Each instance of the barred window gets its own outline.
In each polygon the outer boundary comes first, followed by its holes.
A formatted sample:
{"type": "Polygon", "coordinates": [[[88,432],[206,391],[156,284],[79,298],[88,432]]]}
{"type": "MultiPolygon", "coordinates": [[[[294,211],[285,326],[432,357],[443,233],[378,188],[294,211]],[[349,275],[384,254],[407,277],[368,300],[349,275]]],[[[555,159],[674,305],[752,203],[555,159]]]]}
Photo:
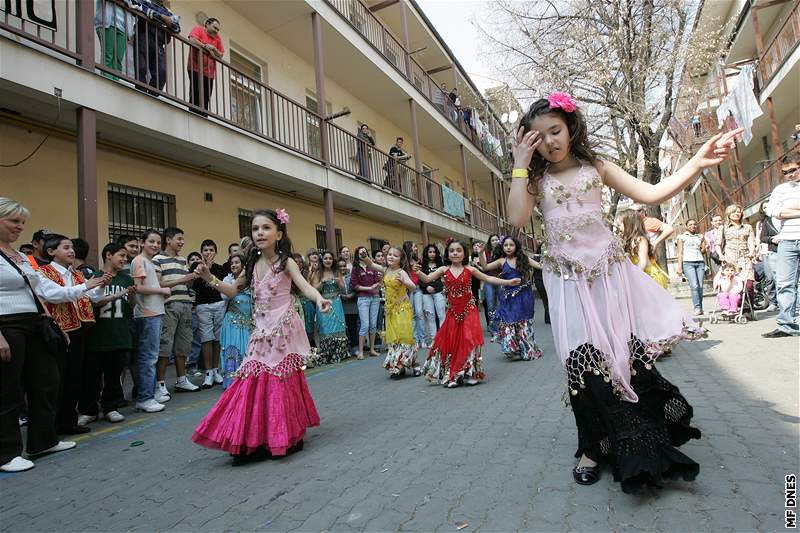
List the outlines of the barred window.
{"type": "Polygon", "coordinates": [[[384,239],[380,238],[369,238],[369,251],[372,255],[375,251],[379,251],[383,247],[384,243],[388,243],[388,241],[384,239]]]}
{"type": "MultiPolygon", "coordinates": [[[[326,233],[326,225],[315,225],[316,233],[316,241],[318,250],[327,250],[326,233]]],[[[342,246],[342,231],[339,227],[335,229],[336,246],[336,250],[331,250],[335,256],[338,256],[338,251],[342,246]]]]}
{"type": "Polygon", "coordinates": [[[128,235],[139,236],[146,230],[151,228],[161,232],[167,227],[176,225],[176,200],[174,195],[109,183],[108,188],[108,231],[110,240],[114,241],[121,235],[128,235]]]}
{"type": "Polygon", "coordinates": [[[251,222],[253,215],[253,210],[241,209],[241,207],[238,211],[238,216],[239,234],[240,238],[247,237],[251,237],[251,222]]]}

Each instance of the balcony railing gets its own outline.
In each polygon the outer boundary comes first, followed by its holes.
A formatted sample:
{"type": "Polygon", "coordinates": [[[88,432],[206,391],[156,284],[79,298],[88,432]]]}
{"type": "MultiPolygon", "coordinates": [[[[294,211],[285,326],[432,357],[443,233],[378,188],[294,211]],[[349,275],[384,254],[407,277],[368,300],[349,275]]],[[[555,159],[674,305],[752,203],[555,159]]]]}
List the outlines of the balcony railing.
{"type": "Polygon", "coordinates": [[[384,23],[360,0],[324,0],[371,44],[373,48],[385,57],[399,73],[415,86],[424,97],[437,107],[442,115],[459,128],[486,157],[502,170],[505,153],[505,131],[494,115],[490,113],[484,101],[470,90],[468,84],[460,83],[462,105],[457,109],[437,83],[392,34],[384,23]],[[471,113],[477,113],[479,121],[472,120],[471,113]],[[468,103],[473,103],[475,107],[470,107],[468,103]]]}
{"type": "MultiPolygon", "coordinates": [[[[707,207],[705,214],[698,220],[701,224],[716,214],[720,214],[728,203],[735,203],[744,207],[749,206],[766,198],[776,186],[786,180],[781,171],[781,159],[773,161],[757,174],[747,180],[729,194],[725,205],[719,202],[714,203],[712,207],[707,207]]],[[[795,143],[786,153],[800,153],[800,143],[795,143]]]]}
{"type": "Polygon", "coordinates": [[[770,82],[775,74],[783,64],[786,59],[794,50],[800,42],[800,3],[795,3],[794,8],[790,11],[776,35],[766,48],[763,54],[759,59],[758,76],[758,86],[763,90],[770,82]]]}
{"type": "MultiPolygon", "coordinates": [[[[381,187],[442,214],[454,216],[445,209],[441,185],[434,180],[431,173],[421,172],[358,139],[355,135],[328,121],[322,116],[223,60],[213,58],[183,36],[168,31],[164,26],[113,0],[101,0],[101,25],[113,27],[115,20],[130,38],[126,45],[115,39],[106,50],[95,40],[95,56],[89,59],[79,43],[81,35],[76,28],[87,28],[94,40],[94,3],[86,0],[64,0],[56,3],[55,19],[63,22],[57,30],[23,19],[18,13],[0,11],[0,39],[5,31],[30,41],[34,47],[55,52],[69,62],[79,63],[87,69],[135,89],[186,107],[190,111],[285,147],[322,164],[327,164],[358,179],[381,187]],[[324,160],[322,150],[323,124],[328,137],[328,161],[324,160]],[[165,43],[161,54],[156,42],[165,43]],[[204,82],[209,85],[210,91],[204,89],[204,82]],[[80,23],[80,16],[88,19],[80,23]]],[[[496,216],[478,207],[482,213],[478,215],[479,222],[460,219],[484,231],[497,231],[496,216]]]]}

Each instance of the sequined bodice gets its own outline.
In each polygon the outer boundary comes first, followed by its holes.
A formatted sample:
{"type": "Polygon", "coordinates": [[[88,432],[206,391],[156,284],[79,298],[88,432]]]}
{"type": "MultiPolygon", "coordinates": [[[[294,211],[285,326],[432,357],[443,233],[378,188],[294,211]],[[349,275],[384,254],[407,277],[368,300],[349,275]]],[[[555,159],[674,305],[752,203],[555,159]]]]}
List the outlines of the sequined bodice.
{"type": "Polygon", "coordinates": [[[253,290],[249,287],[239,293],[232,299],[228,301],[227,307],[227,311],[230,315],[230,323],[235,326],[252,329],[253,325],[252,299],[251,294],[253,290]]]}
{"type": "Polygon", "coordinates": [[[609,263],[622,260],[625,256],[618,239],[614,236],[604,218],[602,208],[602,180],[596,169],[588,164],[583,164],[576,174],[575,181],[569,186],[563,185],[547,172],[543,177],[538,201],[544,220],[544,242],[542,250],[542,258],[545,268],[567,279],[584,279],[591,282],[605,271],[609,263]]]}
{"type": "Polygon", "coordinates": [[[321,294],[324,298],[332,300],[340,296],[341,292],[340,288],[337,282],[336,278],[330,278],[322,281],[320,291],[321,294]]]}
{"type": "Polygon", "coordinates": [[[397,273],[391,273],[387,272],[383,278],[385,290],[385,306],[387,310],[396,312],[405,310],[407,308],[411,309],[411,302],[408,296],[408,289],[397,277],[397,273]]]}
{"type": "Polygon", "coordinates": [[[470,311],[475,308],[476,304],[471,291],[471,272],[465,267],[458,277],[454,276],[450,268],[448,268],[443,276],[444,280],[444,291],[447,297],[448,312],[460,323],[470,311]]]}
{"type": "Polygon", "coordinates": [[[255,272],[252,283],[253,304],[255,313],[256,326],[260,328],[269,329],[270,324],[278,322],[288,311],[292,310],[292,300],[290,292],[292,282],[286,271],[276,271],[270,267],[260,280],[255,272]]]}

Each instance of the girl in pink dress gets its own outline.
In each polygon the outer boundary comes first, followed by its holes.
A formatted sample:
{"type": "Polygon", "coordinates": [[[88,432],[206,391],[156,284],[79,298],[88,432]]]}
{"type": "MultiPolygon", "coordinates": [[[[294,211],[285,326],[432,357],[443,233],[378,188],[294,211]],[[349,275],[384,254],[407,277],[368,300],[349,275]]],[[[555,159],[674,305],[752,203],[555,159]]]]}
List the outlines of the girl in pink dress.
{"type": "Polygon", "coordinates": [[[329,312],[331,304],[305,280],[292,256],[292,250],[286,227],[289,217],[284,210],[256,210],[251,223],[253,244],[248,254],[245,271],[233,284],[223,283],[211,274],[207,267],[201,265],[196,271],[201,278],[224,294],[233,297],[244,287],[250,286],[252,290],[255,327],[252,332],[246,354],[230,385],[193,433],[192,441],[209,448],[226,450],[234,456],[234,466],[269,456],[282,456],[302,449],[306,428],[319,425],[319,417],[305,379],[304,371],[306,359],[311,357],[311,350],[302,320],[294,310],[291,293],[292,283],[323,312],[329,312]]]}
{"type": "Polygon", "coordinates": [[[659,204],[687,187],[701,170],[723,162],[738,130],[712,137],[685,166],[655,186],[634,178],[611,162],[599,160],[589,146],[586,124],[572,97],[565,93],[555,93],[534,103],[522,119],[513,150],[515,163],[510,194],[508,204],[511,222],[522,227],[530,218],[532,208],[537,204],[544,218],[543,277],[547,291],[555,345],[567,375],[569,395],[578,430],[577,466],[572,470],[575,482],[590,485],[599,479],[598,463],[607,462],[624,492],[634,492],[643,485],[660,486],[663,478],[695,479],[700,466],[675,448],[693,438],[700,438],[700,431],[690,426],[692,408],[678,390],[655,369],[654,361],[681,339],[696,339],[705,333],[670,295],[642,270],[633,265],[605,221],[602,206],[602,187],[608,186],[640,203],[659,204]]]}

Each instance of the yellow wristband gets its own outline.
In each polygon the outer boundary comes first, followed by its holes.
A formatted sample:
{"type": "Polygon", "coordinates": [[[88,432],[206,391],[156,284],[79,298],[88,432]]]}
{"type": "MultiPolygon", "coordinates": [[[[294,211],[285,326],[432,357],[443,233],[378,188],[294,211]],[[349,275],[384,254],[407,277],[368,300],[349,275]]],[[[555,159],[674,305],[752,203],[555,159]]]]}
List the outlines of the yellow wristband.
{"type": "Polygon", "coordinates": [[[518,168],[514,168],[512,171],[511,177],[514,178],[523,178],[527,179],[529,177],[529,173],[528,169],[518,168]]]}

